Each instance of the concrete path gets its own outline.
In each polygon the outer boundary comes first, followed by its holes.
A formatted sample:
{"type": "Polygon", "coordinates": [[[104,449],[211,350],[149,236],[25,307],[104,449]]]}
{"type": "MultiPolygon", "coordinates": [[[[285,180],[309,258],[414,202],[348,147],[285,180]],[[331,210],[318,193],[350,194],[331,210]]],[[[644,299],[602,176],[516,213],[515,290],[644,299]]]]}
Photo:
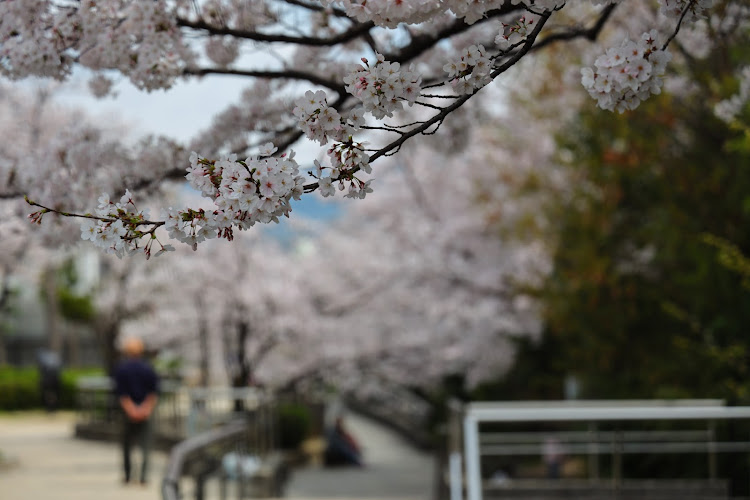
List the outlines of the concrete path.
{"type": "MultiPolygon", "coordinates": [[[[132,485],[125,486],[121,484],[120,460],[119,447],[112,444],[73,439],[73,415],[69,413],[46,414],[24,412],[0,416],[0,449],[9,463],[0,467],[0,500],[155,500],[160,498],[159,486],[165,462],[165,454],[156,452],[152,453],[151,480],[148,486],[132,485]]],[[[134,456],[137,465],[141,460],[137,451],[134,456]]]]}
{"type": "Polygon", "coordinates": [[[313,467],[295,470],[286,491],[287,497],[297,499],[395,499],[426,500],[433,498],[434,460],[431,455],[417,451],[391,430],[349,412],[345,418],[345,425],[362,446],[366,464],[364,468],[331,468],[313,467]]]}
{"type": "MultiPolygon", "coordinates": [[[[113,444],[74,439],[72,435],[74,419],[72,413],[25,413],[0,415],[0,449],[5,457],[10,459],[11,465],[0,464],[0,500],[157,500],[161,498],[159,488],[166,460],[165,454],[157,452],[152,453],[151,482],[146,488],[136,485],[125,486],[121,484],[119,447],[113,444]]],[[[294,471],[285,496],[290,499],[349,499],[426,500],[431,498],[434,465],[430,456],[416,451],[390,430],[354,415],[348,415],[346,421],[349,429],[363,445],[367,465],[364,469],[310,467],[294,471]]],[[[206,496],[215,497],[215,488],[209,486],[206,496]]],[[[185,483],[183,491],[187,494],[191,488],[185,483]]],[[[136,465],[141,458],[135,453],[136,465]]]]}

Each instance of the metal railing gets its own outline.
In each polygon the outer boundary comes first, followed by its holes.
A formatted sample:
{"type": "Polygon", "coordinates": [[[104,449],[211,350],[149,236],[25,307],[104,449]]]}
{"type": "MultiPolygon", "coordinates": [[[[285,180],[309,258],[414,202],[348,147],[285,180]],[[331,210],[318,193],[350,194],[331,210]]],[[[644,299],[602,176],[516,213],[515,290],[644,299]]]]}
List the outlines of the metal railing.
{"type": "MultiPolygon", "coordinates": [[[[75,431],[77,437],[111,440],[118,439],[120,431],[121,413],[118,403],[113,393],[113,383],[111,378],[103,376],[97,377],[82,377],[77,382],[77,409],[75,431]]],[[[154,433],[156,445],[160,447],[168,447],[184,438],[184,402],[178,385],[169,381],[163,381],[161,385],[160,397],[154,416],[154,433]]]]}
{"type": "Polygon", "coordinates": [[[218,480],[220,498],[226,499],[228,483],[235,483],[238,498],[244,498],[249,495],[265,497],[278,496],[285,478],[285,462],[283,454],[278,450],[276,399],[264,391],[253,388],[233,388],[219,387],[190,389],[186,393],[187,415],[185,419],[185,432],[188,437],[172,449],[162,485],[162,495],[165,500],[176,500],[182,498],[184,492],[180,490],[181,478],[192,478],[194,487],[192,496],[197,500],[203,500],[209,481],[218,480]]]}
{"type": "MultiPolygon", "coordinates": [[[[180,479],[192,479],[194,484],[193,496],[198,500],[203,500],[207,482],[211,477],[220,480],[221,498],[226,498],[228,483],[235,481],[239,498],[244,498],[253,487],[257,494],[268,496],[279,491],[285,465],[284,457],[278,450],[277,398],[260,389],[219,387],[185,389],[166,381],[161,384],[161,393],[154,417],[154,437],[156,447],[171,451],[162,486],[162,494],[165,499],[181,499],[180,479]],[[248,472],[250,462],[255,468],[252,474],[248,472]]],[[[78,410],[75,434],[79,437],[112,440],[118,439],[121,431],[121,411],[114,395],[112,381],[106,377],[89,377],[80,380],[78,386],[78,410]]]]}
{"type": "Polygon", "coordinates": [[[180,493],[180,481],[185,476],[192,476],[195,480],[196,500],[202,500],[204,496],[206,478],[220,467],[222,456],[236,446],[238,442],[244,442],[248,429],[248,423],[241,419],[226,424],[218,428],[200,433],[179,443],[172,449],[162,483],[162,499],[167,500],[180,500],[182,497],[180,493]]]}
{"type": "MultiPolygon", "coordinates": [[[[750,420],[750,407],[726,407],[718,400],[657,401],[592,401],[505,403],[477,403],[453,407],[450,429],[449,478],[451,500],[462,500],[465,487],[467,500],[481,500],[489,482],[482,479],[481,468],[483,458],[495,456],[544,456],[544,442],[552,437],[562,446],[566,456],[580,455],[589,457],[588,484],[591,488],[600,488],[598,461],[591,458],[606,454],[611,456],[612,477],[608,483],[617,489],[622,487],[622,457],[631,454],[706,454],[708,467],[706,484],[718,484],[716,455],[722,452],[750,452],[750,440],[718,440],[716,432],[716,423],[732,420],[750,420]],[[604,426],[647,425],[683,422],[704,422],[703,428],[671,430],[660,429],[602,430],[604,426]],[[480,432],[480,424],[523,426],[555,426],[555,431],[513,432],[480,432]],[[561,430],[559,426],[566,425],[580,428],[582,423],[588,430],[561,430]]],[[[559,482],[549,488],[563,488],[563,484],[559,482]]],[[[582,488],[585,482],[576,484],[575,488],[582,488]]],[[[653,481],[653,488],[662,487],[653,481]]],[[[534,488],[541,487],[537,480],[534,488]]]]}

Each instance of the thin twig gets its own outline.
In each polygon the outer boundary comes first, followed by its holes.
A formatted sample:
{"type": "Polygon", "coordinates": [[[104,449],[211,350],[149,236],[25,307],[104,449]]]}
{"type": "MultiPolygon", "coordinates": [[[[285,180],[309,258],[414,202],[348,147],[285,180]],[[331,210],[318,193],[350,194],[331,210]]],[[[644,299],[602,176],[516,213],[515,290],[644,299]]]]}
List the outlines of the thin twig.
{"type": "Polygon", "coordinates": [[[692,7],[695,3],[695,0],[690,0],[690,1],[683,11],[676,26],[675,30],[666,41],[661,50],[663,51],[667,49],[668,46],[671,42],[676,36],[680,30],[683,21],[687,13],[692,7]]]}

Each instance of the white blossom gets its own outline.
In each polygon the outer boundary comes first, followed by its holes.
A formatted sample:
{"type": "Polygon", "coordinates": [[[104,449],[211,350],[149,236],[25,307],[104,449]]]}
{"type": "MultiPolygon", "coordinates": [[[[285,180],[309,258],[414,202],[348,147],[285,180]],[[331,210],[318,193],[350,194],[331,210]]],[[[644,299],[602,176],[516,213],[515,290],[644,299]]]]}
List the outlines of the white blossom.
{"type": "Polygon", "coordinates": [[[619,47],[610,48],[595,60],[595,69],[585,67],[581,71],[581,82],[602,109],[622,112],[634,109],[651,95],[660,93],[667,64],[671,59],[671,55],[657,46],[658,33],[653,29],[650,33],[644,33],[639,41],[624,40],[619,47]]]}

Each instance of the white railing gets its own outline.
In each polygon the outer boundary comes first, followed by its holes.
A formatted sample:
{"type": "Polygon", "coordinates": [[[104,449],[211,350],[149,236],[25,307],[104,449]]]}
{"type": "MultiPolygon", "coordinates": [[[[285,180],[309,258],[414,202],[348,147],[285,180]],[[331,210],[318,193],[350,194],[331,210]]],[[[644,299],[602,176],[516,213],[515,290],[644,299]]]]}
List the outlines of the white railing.
{"type": "Polygon", "coordinates": [[[589,423],[589,431],[554,432],[555,438],[564,442],[566,453],[585,455],[611,454],[617,466],[621,465],[621,455],[631,453],[706,453],[709,457],[709,476],[713,479],[716,474],[716,452],[750,452],[750,441],[721,442],[715,439],[715,422],[729,420],[750,420],[750,407],[726,407],[721,400],[640,400],[632,401],[491,402],[471,403],[461,408],[454,407],[449,455],[449,476],[451,500],[463,500],[464,485],[467,500],[483,500],[483,486],[481,472],[481,456],[499,455],[514,456],[541,455],[544,438],[552,433],[532,432],[497,432],[480,435],[480,424],[559,423],[589,423]],[[706,424],[704,429],[671,431],[598,431],[598,424],[621,422],[654,422],[698,421],[706,424]]]}

